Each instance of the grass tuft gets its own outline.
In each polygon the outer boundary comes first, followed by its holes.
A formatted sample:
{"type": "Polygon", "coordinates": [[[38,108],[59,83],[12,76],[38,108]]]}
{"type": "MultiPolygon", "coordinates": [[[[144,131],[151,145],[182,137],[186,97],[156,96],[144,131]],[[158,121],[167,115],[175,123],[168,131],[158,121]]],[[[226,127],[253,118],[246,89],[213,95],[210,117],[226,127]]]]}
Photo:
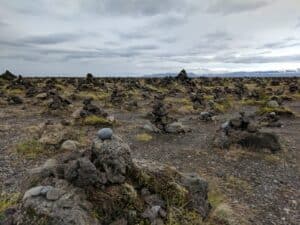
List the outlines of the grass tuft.
{"type": "Polygon", "coordinates": [[[32,159],[36,158],[39,154],[43,153],[43,151],[44,149],[42,144],[40,143],[35,139],[30,139],[32,140],[26,140],[22,142],[17,145],[16,149],[18,153],[23,155],[27,158],[31,158],[32,159]]]}
{"type": "Polygon", "coordinates": [[[295,116],[294,112],[287,108],[283,107],[277,108],[266,107],[268,106],[264,107],[261,107],[258,112],[259,115],[263,115],[268,113],[275,112],[277,115],[284,116],[292,117],[295,116]]]}
{"type": "Polygon", "coordinates": [[[94,126],[99,125],[108,126],[112,126],[113,124],[114,123],[109,120],[103,117],[94,115],[90,115],[92,116],[87,116],[87,117],[83,119],[83,125],[90,125],[94,126]]]}
{"type": "Polygon", "coordinates": [[[14,206],[17,202],[19,198],[20,194],[18,193],[14,193],[10,194],[6,193],[1,193],[0,196],[0,223],[4,216],[4,214],[3,216],[4,211],[10,207],[14,206]]]}
{"type": "Polygon", "coordinates": [[[145,133],[140,134],[136,135],[136,140],[140,141],[141,142],[147,142],[151,140],[152,140],[153,137],[149,134],[145,133]]]}

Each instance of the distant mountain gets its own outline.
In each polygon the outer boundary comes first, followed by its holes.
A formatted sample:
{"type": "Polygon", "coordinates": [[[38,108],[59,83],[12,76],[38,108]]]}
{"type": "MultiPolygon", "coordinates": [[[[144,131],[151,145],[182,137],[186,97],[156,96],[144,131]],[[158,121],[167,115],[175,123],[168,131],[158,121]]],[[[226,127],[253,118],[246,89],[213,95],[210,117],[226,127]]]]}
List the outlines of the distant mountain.
{"type": "MultiPolygon", "coordinates": [[[[247,72],[243,71],[237,72],[217,73],[206,73],[200,74],[192,73],[188,73],[189,78],[204,77],[295,77],[293,76],[299,77],[300,75],[300,69],[296,69],[298,70],[275,71],[261,71],[247,72]]],[[[179,74],[175,73],[158,73],[160,74],[156,74],[144,75],[144,77],[154,78],[171,77],[175,77],[179,74]]]]}
{"type": "MultiPolygon", "coordinates": [[[[169,77],[175,77],[179,74],[177,73],[157,73],[159,74],[154,74],[144,75],[144,77],[158,78],[169,77]]],[[[193,73],[188,73],[188,76],[191,77],[197,77],[201,76],[201,75],[193,73]]]]}

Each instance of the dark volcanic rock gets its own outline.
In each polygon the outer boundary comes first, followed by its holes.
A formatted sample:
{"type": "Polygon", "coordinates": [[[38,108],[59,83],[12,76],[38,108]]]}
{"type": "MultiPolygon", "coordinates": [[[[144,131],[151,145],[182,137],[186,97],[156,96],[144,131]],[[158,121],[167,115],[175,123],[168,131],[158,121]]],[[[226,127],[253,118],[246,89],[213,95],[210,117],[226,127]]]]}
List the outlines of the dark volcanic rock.
{"type": "Polygon", "coordinates": [[[8,104],[13,105],[18,105],[23,104],[23,100],[18,96],[11,96],[7,98],[7,100],[8,104]]]}
{"type": "Polygon", "coordinates": [[[234,118],[227,122],[222,125],[221,130],[218,131],[216,136],[214,140],[216,146],[222,148],[227,148],[234,144],[238,144],[244,147],[257,150],[268,149],[273,153],[280,150],[281,148],[277,135],[270,133],[263,132],[259,131],[258,126],[252,121],[248,117],[247,118],[243,112],[238,118],[234,118]]]}
{"type": "Polygon", "coordinates": [[[5,73],[1,74],[0,77],[1,78],[6,80],[10,80],[11,81],[17,78],[18,77],[10,72],[11,71],[6,70],[5,73]]]}
{"type": "Polygon", "coordinates": [[[185,81],[188,80],[188,76],[185,70],[183,69],[177,76],[176,78],[181,81],[185,81]]]}
{"type": "Polygon", "coordinates": [[[15,225],[50,225],[54,224],[67,225],[134,224],[169,224],[174,223],[179,224],[180,218],[169,219],[168,214],[172,209],[179,213],[193,212],[193,221],[198,222],[207,217],[211,207],[207,200],[208,184],[196,174],[182,174],[172,168],[144,161],[140,162],[133,162],[130,153],[130,147],[120,138],[114,135],[111,140],[103,140],[96,138],[91,149],[92,153],[73,154],[69,157],[59,155],[58,160],[48,160],[45,165],[34,171],[43,171],[35,174],[40,179],[34,179],[34,187],[30,187],[24,194],[19,205],[4,215],[4,224],[15,225]]]}
{"type": "Polygon", "coordinates": [[[105,117],[109,116],[108,115],[105,111],[96,106],[97,105],[92,104],[92,99],[90,98],[83,100],[83,107],[81,111],[80,112],[80,116],[83,117],[89,116],[91,115],[95,115],[105,117]]]}
{"type": "Polygon", "coordinates": [[[167,109],[163,102],[165,96],[161,95],[155,97],[153,108],[151,121],[158,129],[164,132],[166,131],[166,129],[167,125],[174,121],[174,119],[170,117],[167,109]]]}
{"type": "Polygon", "coordinates": [[[56,91],[50,91],[48,95],[49,95],[50,100],[48,104],[48,108],[51,110],[55,110],[64,109],[72,103],[69,100],[65,99],[59,95],[56,91]]]}

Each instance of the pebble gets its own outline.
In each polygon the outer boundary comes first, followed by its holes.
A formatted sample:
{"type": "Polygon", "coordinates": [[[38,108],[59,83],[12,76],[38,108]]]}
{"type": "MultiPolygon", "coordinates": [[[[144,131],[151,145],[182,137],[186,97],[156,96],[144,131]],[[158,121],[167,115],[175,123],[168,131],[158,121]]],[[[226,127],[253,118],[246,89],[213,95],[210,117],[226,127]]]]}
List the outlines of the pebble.
{"type": "Polygon", "coordinates": [[[103,128],[99,130],[97,134],[98,138],[102,139],[100,140],[105,140],[113,138],[112,137],[113,133],[112,129],[108,128],[103,128]]]}

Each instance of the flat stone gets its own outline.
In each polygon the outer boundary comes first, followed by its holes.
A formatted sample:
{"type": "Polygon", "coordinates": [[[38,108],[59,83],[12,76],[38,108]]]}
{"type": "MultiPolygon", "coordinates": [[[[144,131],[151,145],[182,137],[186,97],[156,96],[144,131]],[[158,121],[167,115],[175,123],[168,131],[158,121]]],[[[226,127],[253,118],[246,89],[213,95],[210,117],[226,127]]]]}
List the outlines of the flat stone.
{"type": "Polygon", "coordinates": [[[34,197],[41,195],[45,195],[48,191],[52,189],[54,187],[48,186],[39,186],[32,188],[26,191],[24,195],[23,200],[26,200],[27,198],[34,197]]]}
{"type": "Polygon", "coordinates": [[[52,188],[54,189],[49,190],[46,195],[46,198],[49,200],[53,201],[57,200],[62,196],[63,192],[60,190],[56,188],[52,188]]]}
{"type": "Polygon", "coordinates": [[[64,142],[63,143],[61,146],[62,151],[63,150],[70,151],[75,151],[77,150],[77,146],[80,144],[78,142],[70,140],[68,140],[64,142]]]}
{"type": "Polygon", "coordinates": [[[37,95],[36,96],[37,99],[41,99],[42,100],[47,98],[47,93],[41,93],[37,95]]]}

